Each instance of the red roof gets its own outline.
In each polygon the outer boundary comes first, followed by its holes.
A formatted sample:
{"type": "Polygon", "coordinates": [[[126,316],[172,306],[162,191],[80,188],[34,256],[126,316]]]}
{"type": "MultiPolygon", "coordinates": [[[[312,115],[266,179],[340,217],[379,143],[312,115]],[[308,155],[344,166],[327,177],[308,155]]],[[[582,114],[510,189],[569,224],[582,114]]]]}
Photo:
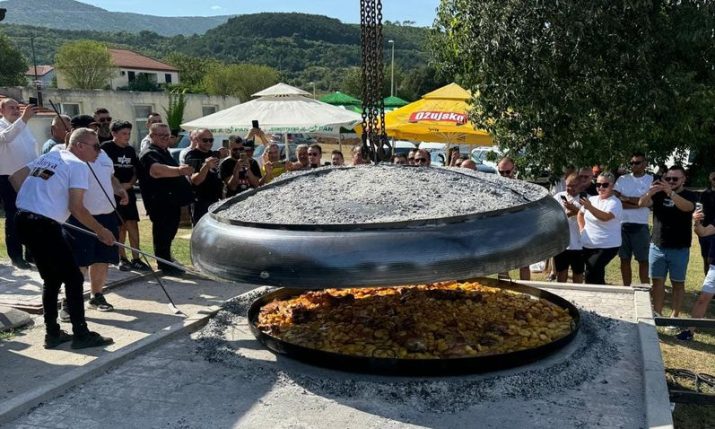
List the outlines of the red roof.
{"type": "Polygon", "coordinates": [[[178,72],[178,69],[154,59],[141,55],[129,50],[119,49],[110,49],[109,50],[114,65],[121,68],[142,69],[148,70],[169,71],[178,72]]]}
{"type": "MultiPolygon", "coordinates": [[[[44,76],[50,72],[54,70],[54,67],[50,65],[38,65],[37,68],[37,74],[39,77],[44,76]]],[[[31,65],[25,73],[26,76],[30,77],[34,77],[35,75],[35,67],[31,65]]]]}

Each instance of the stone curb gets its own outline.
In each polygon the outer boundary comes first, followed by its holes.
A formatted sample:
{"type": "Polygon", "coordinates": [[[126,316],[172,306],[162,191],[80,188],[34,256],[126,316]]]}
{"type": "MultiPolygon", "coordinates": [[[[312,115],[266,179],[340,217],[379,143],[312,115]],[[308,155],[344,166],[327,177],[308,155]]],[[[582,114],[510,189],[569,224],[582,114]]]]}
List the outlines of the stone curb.
{"type": "Polygon", "coordinates": [[[643,365],[644,395],[644,403],[646,411],[646,428],[670,429],[674,427],[672,418],[668,388],[665,377],[665,371],[660,348],[658,335],[655,326],[651,308],[649,291],[635,291],[634,296],[635,314],[637,319],[641,353],[643,365]]]}
{"type": "Polygon", "coordinates": [[[32,390],[1,404],[0,405],[0,426],[16,419],[28,411],[44,402],[56,397],[69,389],[116,367],[130,359],[162,344],[179,335],[193,332],[203,327],[221,308],[217,306],[212,306],[200,314],[169,326],[142,339],[126,346],[116,351],[102,356],[85,365],[74,369],[32,390]]]}

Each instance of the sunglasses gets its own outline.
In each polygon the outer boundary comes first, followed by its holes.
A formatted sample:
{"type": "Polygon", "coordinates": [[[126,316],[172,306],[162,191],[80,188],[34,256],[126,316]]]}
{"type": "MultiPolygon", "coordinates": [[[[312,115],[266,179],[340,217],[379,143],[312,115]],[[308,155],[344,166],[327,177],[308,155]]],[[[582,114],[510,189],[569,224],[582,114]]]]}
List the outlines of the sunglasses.
{"type": "Polygon", "coordinates": [[[596,184],[595,182],[595,187],[598,188],[608,188],[610,185],[610,183],[603,183],[597,182],[596,184]]]}
{"type": "Polygon", "coordinates": [[[97,152],[99,152],[101,148],[99,144],[92,144],[81,142],[80,143],[85,145],[90,146],[97,152]]]}
{"type": "Polygon", "coordinates": [[[314,152],[310,152],[309,151],[308,156],[318,156],[321,154],[314,152]]]}
{"type": "Polygon", "coordinates": [[[167,138],[171,136],[171,134],[167,133],[164,133],[160,134],[155,134],[157,137],[162,138],[167,138]]]}
{"type": "Polygon", "coordinates": [[[429,160],[425,158],[414,158],[414,162],[419,163],[425,163],[429,162],[429,160]]]}
{"type": "Polygon", "coordinates": [[[112,117],[103,117],[105,118],[100,118],[96,121],[102,123],[107,122],[107,123],[112,121],[112,117]]]}
{"type": "Polygon", "coordinates": [[[511,175],[512,170],[500,170],[499,173],[502,176],[507,176],[511,175]]]}
{"type": "Polygon", "coordinates": [[[668,182],[676,182],[680,180],[680,178],[676,177],[665,177],[662,179],[668,182]]]}
{"type": "Polygon", "coordinates": [[[642,164],[643,161],[630,161],[630,165],[638,165],[642,164]]]}
{"type": "Polygon", "coordinates": [[[245,151],[245,148],[241,147],[236,147],[238,148],[232,148],[231,151],[234,152],[240,152],[245,151]]]}
{"type": "Polygon", "coordinates": [[[203,138],[200,140],[204,143],[212,143],[214,142],[214,138],[203,138]]]}

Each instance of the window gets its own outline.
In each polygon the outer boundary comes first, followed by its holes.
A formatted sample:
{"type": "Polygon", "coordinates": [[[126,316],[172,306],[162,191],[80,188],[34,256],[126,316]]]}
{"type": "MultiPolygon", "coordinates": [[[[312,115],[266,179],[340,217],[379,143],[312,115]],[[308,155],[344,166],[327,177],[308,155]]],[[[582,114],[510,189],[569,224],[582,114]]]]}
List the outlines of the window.
{"type": "Polygon", "coordinates": [[[136,78],[135,73],[134,71],[129,71],[127,72],[128,80],[129,82],[133,82],[135,79],[136,78]]]}
{"type": "Polygon", "coordinates": [[[206,116],[214,113],[217,112],[218,108],[218,106],[214,105],[205,105],[203,106],[202,107],[202,116],[206,116]]]}
{"type": "Polygon", "coordinates": [[[137,148],[141,140],[149,133],[146,127],[147,121],[147,117],[154,109],[152,105],[134,105],[134,124],[137,135],[137,148]]]}
{"type": "Polygon", "coordinates": [[[172,83],[172,75],[169,73],[165,73],[165,81],[168,85],[168,83],[172,83]]]}
{"type": "Polygon", "coordinates": [[[80,114],[80,105],[77,103],[60,103],[60,111],[61,113],[69,116],[72,117],[76,116],[80,114]]]}

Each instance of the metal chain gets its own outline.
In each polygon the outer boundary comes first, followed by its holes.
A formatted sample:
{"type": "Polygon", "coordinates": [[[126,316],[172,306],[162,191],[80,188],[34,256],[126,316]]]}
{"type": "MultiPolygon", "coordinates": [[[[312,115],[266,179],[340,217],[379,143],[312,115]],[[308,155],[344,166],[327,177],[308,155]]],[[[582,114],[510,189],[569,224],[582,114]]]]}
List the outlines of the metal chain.
{"type": "Polygon", "coordinates": [[[384,161],[389,151],[385,151],[385,145],[389,145],[384,127],[384,101],[382,95],[384,75],[383,62],[384,52],[382,30],[382,5],[381,0],[361,0],[361,37],[362,59],[361,80],[362,105],[363,109],[362,118],[363,133],[362,138],[362,149],[368,152],[375,163],[384,161]]]}

